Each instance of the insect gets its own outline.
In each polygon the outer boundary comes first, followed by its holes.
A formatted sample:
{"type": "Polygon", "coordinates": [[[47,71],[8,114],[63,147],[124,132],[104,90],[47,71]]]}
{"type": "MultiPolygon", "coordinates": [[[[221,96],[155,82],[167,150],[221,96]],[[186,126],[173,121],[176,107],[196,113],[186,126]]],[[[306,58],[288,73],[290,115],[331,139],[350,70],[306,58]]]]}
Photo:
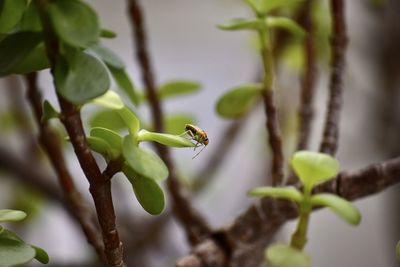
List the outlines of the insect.
{"type": "Polygon", "coordinates": [[[196,143],[194,149],[194,150],[198,147],[203,145],[204,147],[191,159],[193,159],[199,155],[205,147],[206,146],[208,145],[209,141],[209,140],[206,133],[200,128],[191,124],[186,124],[185,126],[185,130],[186,130],[184,134],[188,134],[192,139],[192,140],[196,141],[196,143]]]}

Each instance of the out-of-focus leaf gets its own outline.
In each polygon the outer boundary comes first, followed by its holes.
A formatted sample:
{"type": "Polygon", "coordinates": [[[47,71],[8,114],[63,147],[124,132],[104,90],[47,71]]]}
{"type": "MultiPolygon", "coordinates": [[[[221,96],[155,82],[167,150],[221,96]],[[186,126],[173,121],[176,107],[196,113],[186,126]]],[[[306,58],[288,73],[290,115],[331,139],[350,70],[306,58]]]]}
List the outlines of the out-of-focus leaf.
{"type": "Polygon", "coordinates": [[[108,29],[104,29],[104,28],[100,30],[100,37],[107,38],[111,39],[116,37],[118,35],[113,31],[108,29]]]}
{"type": "Polygon", "coordinates": [[[108,65],[108,68],[119,88],[127,94],[130,100],[134,105],[138,105],[141,101],[141,98],[135,87],[133,83],[126,72],[125,69],[120,69],[112,67],[114,66],[108,65]]]}
{"type": "Polygon", "coordinates": [[[36,252],[35,259],[44,264],[47,264],[49,261],[49,257],[46,251],[43,249],[37,246],[31,245],[32,247],[35,251],[36,252]]]}
{"type": "Polygon", "coordinates": [[[294,201],[298,203],[303,199],[302,195],[296,188],[292,187],[270,187],[266,186],[268,187],[258,187],[251,190],[247,193],[251,196],[260,197],[270,197],[284,199],[290,200],[294,201]]]}
{"type": "Polygon", "coordinates": [[[106,158],[108,159],[112,158],[112,155],[110,155],[110,151],[112,151],[112,149],[108,143],[104,140],[100,138],[91,136],[87,136],[87,139],[88,145],[90,148],[92,150],[100,154],[106,158]]]}
{"type": "Polygon", "coordinates": [[[278,0],[260,0],[259,3],[259,8],[260,12],[265,14],[275,9],[284,8],[291,8],[305,0],[284,0],[286,1],[278,0]]]}
{"type": "Polygon", "coordinates": [[[157,181],[161,181],[167,178],[169,173],[167,168],[165,164],[157,154],[152,151],[147,149],[139,148],[134,142],[132,136],[129,135],[124,138],[122,147],[123,155],[125,159],[128,166],[132,168],[132,170],[141,176],[157,181]]]}
{"type": "Polygon", "coordinates": [[[13,29],[20,20],[27,4],[27,0],[2,0],[0,3],[0,33],[7,33],[13,29]]]}
{"type": "Polygon", "coordinates": [[[86,48],[97,42],[100,34],[100,30],[96,13],[87,5],[81,1],[77,0],[56,0],[50,2],[48,10],[50,19],[56,34],[66,43],[72,46],[86,48]]]}
{"type": "Polygon", "coordinates": [[[140,204],[144,209],[144,210],[153,215],[159,215],[163,210],[165,205],[165,201],[164,194],[157,182],[153,180],[139,175],[128,166],[124,166],[123,171],[132,185],[136,196],[140,204]]]}
{"type": "Polygon", "coordinates": [[[38,71],[49,68],[50,64],[47,57],[44,45],[45,44],[41,43],[35,47],[21,62],[9,70],[10,73],[20,74],[24,74],[32,72],[38,71]]]}
{"type": "Polygon", "coordinates": [[[92,100],[92,104],[93,103],[112,109],[116,109],[118,110],[124,108],[124,104],[121,99],[119,95],[113,91],[109,90],[104,94],[92,100]]]}
{"type": "Polygon", "coordinates": [[[43,106],[43,114],[41,120],[43,121],[47,121],[53,118],[58,118],[60,114],[55,109],[51,104],[49,101],[45,100],[43,106]]]}
{"type": "Polygon", "coordinates": [[[361,215],[357,208],[356,208],[348,201],[336,195],[327,193],[322,193],[320,194],[312,195],[311,202],[313,206],[325,206],[329,208],[333,211],[340,217],[350,224],[354,225],[358,225],[361,220],[361,215]]]}
{"type": "Polygon", "coordinates": [[[201,87],[200,83],[196,82],[197,81],[185,80],[173,80],[160,85],[158,92],[159,98],[164,99],[180,95],[190,94],[198,91],[201,87]]]}
{"type": "Polygon", "coordinates": [[[38,45],[41,40],[41,34],[36,32],[17,32],[12,34],[8,35],[2,40],[0,42],[0,76],[7,74],[15,67],[25,59],[34,48],[38,45]]]}
{"type": "Polygon", "coordinates": [[[124,122],[128,129],[131,135],[136,138],[137,136],[137,134],[140,128],[140,122],[135,113],[128,108],[126,107],[123,108],[118,110],[118,112],[120,116],[124,122]]]}
{"type": "Polygon", "coordinates": [[[316,152],[308,151],[299,151],[294,154],[291,161],[291,164],[295,172],[302,182],[305,188],[310,190],[312,188],[317,184],[328,180],[334,178],[337,174],[339,170],[339,163],[333,158],[330,155],[316,152]]]}
{"type": "Polygon", "coordinates": [[[282,28],[287,30],[293,34],[302,37],[306,34],[305,33],[304,29],[293,20],[289,18],[283,17],[273,17],[269,16],[266,20],[267,24],[269,28],[282,28]]]}
{"type": "Polygon", "coordinates": [[[91,51],[101,59],[104,63],[117,69],[122,69],[124,68],[124,64],[120,58],[112,51],[106,47],[99,44],[95,44],[89,47],[89,51],[91,51]]]}
{"type": "Polygon", "coordinates": [[[42,31],[42,28],[38,11],[35,4],[31,1],[23,14],[22,18],[19,25],[19,30],[24,31],[31,31],[38,32],[42,31]]]}
{"type": "Polygon", "coordinates": [[[195,124],[195,120],[192,116],[185,114],[174,114],[170,115],[167,115],[164,120],[165,130],[167,133],[177,135],[182,134],[185,130],[185,125],[188,124],[195,124]]]}
{"type": "Polygon", "coordinates": [[[0,212],[0,222],[5,222],[20,221],[26,218],[27,214],[25,212],[17,210],[5,209],[1,209],[0,212]]]}
{"type": "Polygon", "coordinates": [[[225,118],[236,118],[241,116],[245,114],[253,107],[256,102],[260,97],[263,89],[261,84],[247,84],[236,87],[222,95],[219,99],[216,106],[217,113],[221,116],[225,118]]]}
{"type": "Polygon", "coordinates": [[[89,123],[92,128],[95,127],[101,127],[105,128],[118,132],[126,128],[126,126],[124,122],[120,116],[118,111],[114,109],[105,109],[107,110],[102,110],[94,114],[91,118],[89,123]]]}
{"type": "Polygon", "coordinates": [[[36,254],[35,249],[30,246],[26,244],[17,236],[13,233],[5,229],[0,233],[0,266],[5,267],[10,267],[18,265],[24,264],[30,261],[34,258],[36,254]]]}
{"type": "Polygon", "coordinates": [[[93,56],[77,50],[68,49],[65,55],[56,62],[55,71],[55,80],[56,88],[59,94],[69,101],[75,104],[82,104],[104,94],[110,88],[110,80],[106,69],[103,63],[93,56]]]}
{"type": "Polygon", "coordinates": [[[273,267],[311,267],[311,260],[309,256],[304,252],[287,245],[281,244],[276,244],[267,248],[266,253],[265,251],[265,256],[270,263],[271,263],[273,267]]]}
{"type": "Polygon", "coordinates": [[[235,19],[230,22],[225,24],[222,24],[218,25],[219,28],[223,30],[258,30],[262,28],[262,25],[260,24],[264,23],[262,20],[258,19],[235,19]]]}

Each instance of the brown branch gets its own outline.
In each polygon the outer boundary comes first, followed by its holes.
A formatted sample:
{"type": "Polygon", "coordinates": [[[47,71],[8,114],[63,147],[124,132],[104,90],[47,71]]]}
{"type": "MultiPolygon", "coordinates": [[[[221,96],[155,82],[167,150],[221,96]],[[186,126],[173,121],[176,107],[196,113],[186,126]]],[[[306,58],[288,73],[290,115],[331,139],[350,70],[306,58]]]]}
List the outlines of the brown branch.
{"type": "Polygon", "coordinates": [[[100,235],[100,231],[97,225],[93,224],[92,218],[93,220],[94,215],[82,196],[78,190],[77,190],[72,177],[67,168],[60,144],[59,138],[47,122],[41,120],[43,114],[42,107],[42,98],[37,83],[37,73],[29,73],[26,77],[28,87],[27,96],[33,111],[35,119],[39,127],[39,134],[38,138],[39,142],[44,149],[57,175],[58,179],[67,201],[79,222],[89,243],[94,247],[98,255],[101,259],[105,259],[103,242],[100,235]]]}
{"type": "Polygon", "coordinates": [[[302,8],[305,9],[303,21],[302,25],[306,32],[307,32],[304,43],[305,57],[305,71],[302,78],[301,93],[301,98],[299,112],[299,138],[297,146],[297,150],[302,150],[307,149],[311,130],[311,125],[314,113],[313,108],[314,91],[316,74],[316,59],[314,39],[314,27],[311,14],[313,2],[312,0],[307,0],[302,8]]]}
{"type": "MultiPolygon", "coordinates": [[[[209,235],[210,231],[209,227],[204,219],[192,205],[188,198],[187,193],[179,182],[171,156],[168,147],[156,144],[156,148],[169,170],[169,177],[167,181],[168,186],[173,202],[173,211],[184,227],[189,240],[191,244],[195,244],[199,242],[209,235]]],[[[143,15],[139,2],[136,0],[128,0],[129,15],[134,33],[136,48],[136,55],[142,71],[142,76],[143,82],[146,88],[152,114],[154,125],[154,129],[158,132],[163,132],[163,114],[161,105],[157,93],[153,71],[147,47],[147,40],[143,15]]]]}
{"type": "Polygon", "coordinates": [[[346,32],[345,11],[344,0],[331,0],[331,12],[333,20],[331,47],[332,54],[330,82],[329,89],[329,98],[322,141],[320,147],[321,152],[333,155],[336,153],[338,146],[340,112],[342,101],[343,75],[345,64],[345,54],[348,40],[346,32]]]}
{"type": "MultiPolygon", "coordinates": [[[[94,201],[98,219],[102,232],[107,265],[111,267],[120,267],[125,266],[123,259],[123,247],[116,228],[115,215],[111,191],[111,185],[110,180],[105,178],[102,174],[88,146],[81,118],[79,109],[75,106],[64,99],[59,95],[57,95],[61,109],[61,120],[67,131],[80,165],[90,185],[90,192],[94,201]]],[[[46,52],[50,62],[52,73],[53,73],[56,61],[59,55],[59,45],[57,37],[55,36],[47,13],[48,0],[34,0],[38,8],[41,19],[43,29],[46,52]]]]}
{"type": "MultiPolygon", "coordinates": [[[[221,246],[220,238],[216,240],[210,240],[215,243],[206,254],[219,255],[216,260],[222,264],[212,265],[216,267],[232,266],[237,267],[257,267],[262,260],[263,251],[283,224],[292,219],[295,219],[298,215],[296,206],[291,202],[269,198],[263,198],[259,202],[252,206],[232,223],[221,231],[224,241],[221,246]]],[[[400,182],[400,157],[380,163],[373,164],[359,170],[342,172],[334,179],[317,187],[316,192],[326,192],[336,194],[350,201],[358,199],[378,193],[400,182]]],[[[197,246],[191,254],[180,261],[176,266],[181,267],[197,266],[202,267],[206,267],[210,265],[204,264],[204,258],[196,251],[200,246],[205,244],[205,241],[197,246]],[[192,265],[187,263],[195,263],[192,265]]]]}

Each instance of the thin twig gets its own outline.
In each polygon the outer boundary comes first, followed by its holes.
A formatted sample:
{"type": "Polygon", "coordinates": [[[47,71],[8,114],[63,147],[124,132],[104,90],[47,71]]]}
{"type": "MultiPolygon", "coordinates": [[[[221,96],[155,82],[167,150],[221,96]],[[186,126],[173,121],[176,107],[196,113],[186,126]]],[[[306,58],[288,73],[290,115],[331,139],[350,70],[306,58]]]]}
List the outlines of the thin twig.
{"type": "Polygon", "coordinates": [[[340,113],[342,102],[343,75],[345,64],[345,54],[348,41],[346,31],[345,11],[344,0],[331,0],[331,11],[333,22],[331,45],[332,56],[331,67],[331,72],[329,88],[329,98],[324,130],[323,134],[323,138],[321,142],[320,149],[321,152],[333,155],[336,153],[338,146],[340,113]]]}
{"type": "Polygon", "coordinates": [[[39,134],[38,138],[39,142],[44,149],[56,173],[61,187],[67,200],[76,216],[84,232],[89,243],[93,245],[98,255],[101,259],[105,259],[103,244],[98,226],[94,224],[92,220],[94,215],[82,196],[78,190],[77,190],[72,177],[66,166],[60,143],[59,138],[48,123],[42,120],[41,119],[43,114],[42,107],[42,98],[37,83],[37,73],[31,73],[26,75],[27,84],[28,86],[27,97],[34,112],[34,116],[39,128],[39,134]]]}
{"type": "MultiPolygon", "coordinates": [[[[209,235],[210,230],[205,220],[193,206],[189,200],[187,193],[178,180],[173,162],[168,147],[156,144],[156,148],[169,170],[169,177],[167,181],[169,190],[173,201],[173,211],[184,227],[189,240],[191,244],[195,244],[199,242],[209,235]]],[[[149,101],[152,113],[154,128],[157,132],[163,132],[164,127],[162,122],[163,115],[162,108],[157,94],[154,75],[147,47],[147,40],[142,10],[137,0],[128,0],[129,15],[134,33],[136,48],[136,53],[138,61],[141,67],[143,83],[146,88],[149,101]]]]}
{"type": "MultiPolygon", "coordinates": [[[[80,110],[75,106],[64,99],[64,98],[57,94],[61,109],[61,120],[67,131],[80,165],[90,185],[90,192],[93,198],[95,204],[98,220],[101,226],[107,265],[111,267],[120,267],[125,266],[123,259],[123,247],[116,226],[116,220],[111,191],[111,182],[103,176],[88,146],[80,114],[80,110]]],[[[52,72],[53,74],[56,61],[59,55],[59,43],[52,29],[47,12],[48,0],[34,0],[38,8],[41,19],[43,29],[46,52],[50,62],[52,72]]]]}
{"type": "Polygon", "coordinates": [[[284,158],[283,154],[281,133],[280,128],[277,111],[274,98],[274,69],[272,47],[271,38],[267,26],[264,25],[258,32],[261,46],[261,56],[263,67],[263,91],[262,96],[264,104],[266,119],[266,127],[268,134],[268,140],[272,153],[271,169],[272,185],[278,185],[282,183],[284,178],[283,173],[284,158]]]}
{"type": "Polygon", "coordinates": [[[306,35],[304,43],[305,57],[305,67],[304,74],[302,78],[301,92],[300,96],[301,98],[299,112],[299,138],[297,146],[297,150],[302,150],[307,149],[310,135],[311,131],[311,125],[313,117],[313,106],[314,92],[316,73],[316,58],[314,40],[314,27],[311,14],[312,14],[312,10],[313,0],[307,0],[302,8],[305,8],[303,23],[302,25],[306,32],[306,35]]]}
{"type": "MultiPolygon", "coordinates": [[[[211,265],[215,267],[233,266],[250,267],[257,267],[263,258],[263,252],[265,248],[272,240],[274,236],[284,223],[290,220],[294,219],[298,216],[297,207],[291,202],[269,198],[264,198],[256,204],[252,206],[244,213],[236,218],[235,222],[231,224],[221,231],[225,241],[223,246],[214,241],[214,246],[210,246],[207,253],[199,254],[198,248],[205,245],[210,239],[203,242],[194,248],[193,252],[178,262],[176,267],[187,267],[192,266],[203,267],[210,266],[203,263],[207,260],[201,255],[219,255],[213,260],[219,264],[211,265]]],[[[359,170],[342,172],[334,179],[317,187],[316,192],[326,192],[336,194],[350,201],[352,201],[378,193],[396,184],[400,183],[400,157],[380,163],[373,164],[359,170]]]]}

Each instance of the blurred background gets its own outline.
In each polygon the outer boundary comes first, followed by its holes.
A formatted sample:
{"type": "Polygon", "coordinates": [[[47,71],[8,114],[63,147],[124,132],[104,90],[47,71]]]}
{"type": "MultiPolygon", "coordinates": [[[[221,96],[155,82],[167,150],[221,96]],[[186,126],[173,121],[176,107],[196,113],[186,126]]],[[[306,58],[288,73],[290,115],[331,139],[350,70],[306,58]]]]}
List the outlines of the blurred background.
{"type": "MultiPolygon", "coordinates": [[[[240,0],[197,1],[191,0],[141,0],[144,9],[151,55],[158,84],[174,79],[189,79],[199,81],[203,89],[195,94],[165,101],[163,105],[166,114],[185,113],[194,117],[197,125],[207,132],[210,143],[195,160],[191,149],[173,149],[174,157],[184,183],[190,186],[207,165],[208,160],[215,151],[215,144],[226,138],[225,130],[232,122],[219,118],[215,111],[215,103],[222,94],[231,87],[259,80],[260,64],[253,36],[246,32],[222,32],[215,26],[236,17],[249,17],[250,11],[240,0]]],[[[349,40],[338,158],[344,170],[357,169],[371,163],[400,155],[400,107],[399,103],[400,81],[400,1],[390,0],[384,2],[363,0],[359,1],[346,1],[349,40]]],[[[398,226],[400,222],[398,207],[400,187],[396,186],[378,195],[354,202],[363,215],[362,224],[356,228],[351,227],[326,210],[315,212],[311,220],[309,242],[305,250],[312,256],[313,266],[335,267],[340,266],[399,266],[395,258],[395,245],[400,236],[398,226]]],[[[232,144],[216,172],[198,179],[207,179],[205,188],[194,194],[194,204],[205,214],[211,225],[218,227],[230,222],[255,200],[245,196],[248,189],[265,183],[269,155],[263,109],[260,105],[241,123],[239,135],[232,144]]],[[[23,223],[11,225],[24,239],[47,249],[53,266],[90,266],[95,256],[77,225],[60,205],[14,179],[13,174],[0,171],[0,208],[15,208],[27,211],[30,217],[23,223]]],[[[175,261],[190,250],[179,224],[168,215],[170,204],[160,217],[150,216],[139,207],[129,183],[117,176],[113,180],[113,194],[117,217],[123,241],[129,252],[125,257],[135,266],[174,266],[175,261]]],[[[28,159],[54,179],[48,182],[57,189],[55,176],[44,156],[32,148],[37,131],[25,95],[24,79],[16,77],[0,78],[0,144],[11,149],[21,158],[28,159]]],[[[299,77],[301,63],[294,45],[282,52],[277,65],[277,97],[284,139],[286,158],[292,153],[296,142],[296,121],[300,82],[299,77]]],[[[123,59],[136,86],[142,88],[139,69],[136,62],[130,24],[128,20],[125,1],[89,0],[89,4],[98,12],[102,26],[114,30],[119,36],[103,42],[123,59]]],[[[318,149],[325,112],[329,56],[326,51],[329,22],[327,1],[320,1],[321,17],[319,28],[321,37],[315,104],[315,120],[310,146],[313,151],[318,149]]],[[[92,203],[87,182],[68,142],[64,147],[69,167],[81,192],[92,203]]],[[[51,79],[48,70],[40,73],[40,83],[46,99],[57,106],[51,79]]],[[[289,223],[276,238],[286,242],[295,224],[289,223]]],[[[86,106],[83,111],[84,122],[88,122],[97,109],[86,106]]],[[[150,123],[150,115],[147,105],[142,105],[138,111],[144,120],[150,123]]],[[[60,124],[53,122],[61,136],[66,136],[60,124]]],[[[105,167],[99,156],[99,163],[105,167]]]]}

